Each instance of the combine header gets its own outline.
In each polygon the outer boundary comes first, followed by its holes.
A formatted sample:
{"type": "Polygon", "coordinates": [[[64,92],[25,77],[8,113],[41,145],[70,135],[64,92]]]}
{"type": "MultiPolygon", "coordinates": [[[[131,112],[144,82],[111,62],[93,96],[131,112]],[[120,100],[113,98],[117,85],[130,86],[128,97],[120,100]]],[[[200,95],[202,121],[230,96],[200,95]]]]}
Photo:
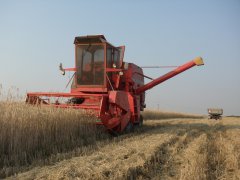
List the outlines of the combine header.
{"type": "Polygon", "coordinates": [[[84,36],[76,37],[74,41],[75,47],[75,68],[63,68],[60,63],[60,69],[64,75],[66,71],[74,71],[71,93],[31,92],[27,93],[27,97],[26,102],[30,104],[36,105],[52,106],[64,108],[70,108],[92,110],[100,120],[96,124],[104,125],[109,132],[114,133],[119,133],[130,130],[135,125],[142,125],[143,119],[140,114],[140,111],[143,111],[146,106],[145,103],[145,91],[173,77],[182,72],[195,66],[195,65],[199,66],[204,64],[202,58],[199,57],[180,66],[166,74],[144,85],[144,78],[150,78],[144,74],[142,68],[132,63],[128,63],[123,61],[125,46],[115,47],[108,42],[103,35],[95,35],[91,36],[84,36]],[[59,101],[60,98],[68,98],[68,101],[62,102],[59,101]],[[50,97],[57,99],[53,102],[50,101],[50,97]]]}

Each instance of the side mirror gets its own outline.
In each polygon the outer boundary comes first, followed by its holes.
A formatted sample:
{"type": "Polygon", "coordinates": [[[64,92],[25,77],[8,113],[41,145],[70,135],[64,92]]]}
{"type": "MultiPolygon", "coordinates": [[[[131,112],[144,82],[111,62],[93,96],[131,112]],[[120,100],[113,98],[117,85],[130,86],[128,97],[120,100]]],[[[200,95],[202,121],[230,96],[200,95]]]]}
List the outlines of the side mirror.
{"type": "Polygon", "coordinates": [[[62,75],[65,75],[65,69],[63,69],[62,64],[63,63],[60,63],[59,67],[59,71],[60,70],[62,75]]]}

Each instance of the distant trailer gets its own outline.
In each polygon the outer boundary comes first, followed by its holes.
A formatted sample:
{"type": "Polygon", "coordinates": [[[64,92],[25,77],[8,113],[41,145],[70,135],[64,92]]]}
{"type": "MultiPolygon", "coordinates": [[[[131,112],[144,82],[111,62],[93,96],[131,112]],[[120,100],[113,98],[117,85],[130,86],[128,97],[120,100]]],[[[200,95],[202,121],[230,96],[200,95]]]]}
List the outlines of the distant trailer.
{"type": "Polygon", "coordinates": [[[222,119],[223,109],[211,108],[208,109],[209,119],[216,119],[214,120],[222,119]]]}

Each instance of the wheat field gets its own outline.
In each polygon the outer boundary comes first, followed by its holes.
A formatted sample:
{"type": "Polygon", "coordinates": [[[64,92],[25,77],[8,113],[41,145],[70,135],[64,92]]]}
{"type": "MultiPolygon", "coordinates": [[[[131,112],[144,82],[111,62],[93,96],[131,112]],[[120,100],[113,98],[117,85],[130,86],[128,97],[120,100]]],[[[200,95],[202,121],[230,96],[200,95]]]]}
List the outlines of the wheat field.
{"type": "Polygon", "coordinates": [[[61,156],[55,156],[60,153],[64,153],[75,150],[79,153],[84,151],[84,148],[89,145],[96,143],[97,139],[101,139],[101,134],[95,124],[96,118],[90,114],[79,110],[37,107],[30,106],[23,103],[9,101],[0,102],[0,178],[13,174],[26,167],[33,164],[44,164],[53,162],[55,160],[61,159],[61,156]]]}
{"type": "Polygon", "coordinates": [[[116,137],[109,136],[103,129],[99,129],[95,124],[96,118],[90,114],[79,110],[33,107],[21,103],[5,102],[1,102],[0,105],[0,178],[15,179],[183,179],[240,179],[240,118],[236,117],[225,117],[221,120],[217,121],[208,119],[202,116],[192,115],[180,113],[180,117],[175,113],[166,112],[146,111],[143,115],[145,119],[143,127],[135,128],[134,132],[116,137]]]}

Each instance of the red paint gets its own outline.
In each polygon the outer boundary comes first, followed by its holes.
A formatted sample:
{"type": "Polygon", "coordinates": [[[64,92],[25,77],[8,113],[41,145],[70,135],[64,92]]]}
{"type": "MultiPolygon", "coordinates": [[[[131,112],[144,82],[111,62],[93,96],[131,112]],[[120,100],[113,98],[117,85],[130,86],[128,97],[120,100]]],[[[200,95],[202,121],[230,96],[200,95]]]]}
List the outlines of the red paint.
{"type": "Polygon", "coordinates": [[[35,105],[52,106],[58,108],[68,108],[92,110],[97,117],[102,121],[100,122],[95,122],[99,125],[104,125],[108,131],[118,133],[123,132],[130,122],[132,125],[140,123],[140,111],[143,111],[146,106],[145,103],[145,91],[190,68],[196,65],[195,61],[191,61],[160,77],[144,85],[144,77],[151,78],[143,74],[142,68],[132,63],[123,62],[125,46],[115,47],[108,42],[103,35],[97,35],[93,36],[88,36],[76,37],[74,42],[76,51],[75,56],[75,68],[65,68],[64,71],[75,71],[74,78],[70,93],[40,92],[28,92],[26,102],[35,105]],[[83,78],[81,77],[86,76],[85,84],[79,84],[79,78],[83,78]],[[59,101],[63,98],[69,98],[69,101],[61,102],[59,101]],[[102,83],[98,82],[99,77],[104,77],[102,83]],[[49,100],[54,97],[58,99],[53,102],[49,100]]]}

